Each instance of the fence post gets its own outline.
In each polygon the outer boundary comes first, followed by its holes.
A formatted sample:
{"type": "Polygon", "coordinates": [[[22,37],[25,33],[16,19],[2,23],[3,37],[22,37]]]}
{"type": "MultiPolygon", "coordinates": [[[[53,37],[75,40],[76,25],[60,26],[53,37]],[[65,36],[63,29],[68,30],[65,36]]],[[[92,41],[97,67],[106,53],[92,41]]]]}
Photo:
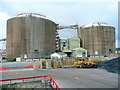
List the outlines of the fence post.
{"type": "Polygon", "coordinates": [[[33,81],[35,81],[35,78],[33,78],[33,81]]]}
{"type": "Polygon", "coordinates": [[[24,78],[22,81],[23,84],[24,80],[24,78]]]}
{"type": "Polygon", "coordinates": [[[46,78],[47,77],[44,77],[44,81],[46,78]]]}
{"type": "Polygon", "coordinates": [[[10,84],[12,84],[12,80],[10,80],[10,84]]]}

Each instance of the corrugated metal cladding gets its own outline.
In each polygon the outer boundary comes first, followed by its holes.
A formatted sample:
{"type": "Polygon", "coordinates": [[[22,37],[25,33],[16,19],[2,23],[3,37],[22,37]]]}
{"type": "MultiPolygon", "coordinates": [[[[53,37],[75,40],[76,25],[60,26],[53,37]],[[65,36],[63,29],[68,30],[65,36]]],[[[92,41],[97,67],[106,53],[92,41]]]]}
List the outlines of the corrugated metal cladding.
{"type": "Polygon", "coordinates": [[[69,46],[67,47],[71,50],[77,48],[81,47],[80,46],[80,38],[76,37],[72,37],[68,39],[69,46]]]}
{"type": "Polygon", "coordinates": [[[80,37],[82,41],[82,47],[88,50],[88,54],[93,56],[95,55],[106,56],[110,55],[110,54],[115,52],[115,28],[110,26],[95,26],[91,27],[85,27],[79,30],[78,33],[78,37],[80,37]]]}
{"type": "Polygon", "coordinates": [[[28,16],[30,17],[16,17],[12,18],[7,21],[7,57],[25,57],[23,56],[27,55],[27,58],[46,58],[50,57],[50,54],[54,52],[55,52],[55,38],[56,24],[53,22],[47,19],[39,17],[32,17],[28,16]]]}

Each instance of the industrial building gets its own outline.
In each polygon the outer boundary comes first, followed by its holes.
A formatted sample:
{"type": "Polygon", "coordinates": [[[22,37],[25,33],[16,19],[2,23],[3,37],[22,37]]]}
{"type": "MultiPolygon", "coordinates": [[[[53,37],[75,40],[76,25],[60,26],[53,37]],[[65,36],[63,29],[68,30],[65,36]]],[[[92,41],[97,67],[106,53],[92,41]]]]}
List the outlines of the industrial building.
{"type": "Polygon", "coordinates": [[[80,37],[82,44],[82,48],[88,49],[87,50],[89,55],[92,56],[97,56],[95,55],[104,56],[108,56],[113,53],[115,53],[115,29],[114,27],[109,25],[105,23],[104,23],[96,22],[98,23],[94,23],[80,27],[80,29],[78,31],[78,37],[80,37]]]}
{"type": "Polygon", "coordinates": [[[56,53],[51,54],[51,59],[53,59],[57,60],[62,59],[67,57],[67,54],[63,52],[56,52],[58,53],[54,52],[56,53]]]}
{"type": "Polygon", "coordinates": [[[79,25],[61,26],[59,26],[54,22],[48,19],[44,16],[40,14],[32,13],[22,13],[24,14],[19,14],[18,16],[11,18],[7,20],[7,40],[5,39],[7,41],[6,44],[6,54],[7,58],[13,57],[30,58],[50,58],[50,56],[52,53],[59,52],[63,52],[67,54],[69,56],[81,56],[85,57],[89,55],[90,56],[108,56],[113,53],[115,53],[115,28],[105,23],[102,23],[98,22],[82,26],[82,27],[77,26],[79,25]],[[58,30],[65,29],[67,28],[70,29],[76,29],[78,34],[78,37],[73,37],[66,39],[60,39],[59,37],[58,30]]]}
{"type": "Polygon", "coordinates": [[[66,53],[70,58],[70,56],[75,57],[87,57],[87,50],[83,48],[79,47],[81,46],[81,42],[79,37],[70,37],[72,38],[64,39],[66,38],[60,39],[60,48],[61,52],[62,52],[66,53]]]}
{"type": "Polygon", "coordinates": [[[73,37],[69,38],[61,38],[60,41],[60,51],[64,51],[64,52],[68,50],[68,49],[71,50],[77,48],[81,47],[80,46],[80,38],[76,37],[73,37]]]}
{"type": "MultiPolygon", "coordinates": [[[[68,39],[66,38],[60,38],[59,43],[59,47],[61,52],[67,52],[69,48],[68,45],[68,39]]],[[[71,51],[70,50],[70,52],[71,52],[71,51]]]]}
{"type": "Polygon", "coordinates": [[[6,57],[6,49],[0,49],[0,58],[5,57],[6,57]]]}
{"type": "Polygon", "coordinates": [[[7,20],[7,52],[7,57],[20,57],[25,58],[23,57],[30,58],[50,58],[50,55],[56,51],[56,46],[55,42],[56,36],[56,23],[48,19],[44,16],[39,14],[31,13],[22,13],[24,14],[20,14],[20,15],[7,20]]]}
{"type": "Polygon", "coordinates": [[[116,53],[119,54],[120,52],[120,48],[116,48],[116,53]]]}
{"type": "Polygon", "coordinates": [[[72,55],[70,56],[75,57],[87,57],[87,50],[83,48],[79,47],[79,48],[72,49],[72,55]]]}

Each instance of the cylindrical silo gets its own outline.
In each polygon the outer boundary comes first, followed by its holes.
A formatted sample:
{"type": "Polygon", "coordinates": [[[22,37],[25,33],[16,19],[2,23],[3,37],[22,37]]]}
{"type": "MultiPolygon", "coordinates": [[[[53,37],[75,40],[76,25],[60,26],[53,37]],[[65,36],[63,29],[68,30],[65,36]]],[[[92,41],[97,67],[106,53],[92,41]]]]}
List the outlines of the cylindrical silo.
{"type": "Polygon", "coordinates": [[[49,58],[51,53],[55,52],[55,39],[56,25],[53,21],[46,19],[46,18],[39,15],[33,14],[22,14],[22,15],[12,18],[7,21],[7,53],[7,57],[22,57],[27,56],[27,58],[49,58]]]}
{"type": "Polygon", "coordinates": [[[88,50],[88,54],[92,56],[98,55],[101,56],[108,56],[115,52],[115,28],[106,24],[107,23],[102,23],[96,22],[98,23],[94,23],[87,25],[86,25],[82,27],[78,30],[78,37],[80,37],[82,41],[82,47],[88,50]]]}

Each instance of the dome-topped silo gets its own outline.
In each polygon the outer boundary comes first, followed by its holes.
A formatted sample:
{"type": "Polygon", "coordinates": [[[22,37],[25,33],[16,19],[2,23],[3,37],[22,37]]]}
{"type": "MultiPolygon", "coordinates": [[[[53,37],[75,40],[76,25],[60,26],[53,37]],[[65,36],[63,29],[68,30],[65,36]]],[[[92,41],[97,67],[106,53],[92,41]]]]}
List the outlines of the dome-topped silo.
{"type": "Polygon", "coordinates": [[[113,53],[115,52],[115,29],[114,27],[109,25],[105,23],[96,22],[96,23],[89,24],[81,27],[78,31],[78,37],[80,37],[82,41],[82,47],[88,50],[88,54],[92,56],[98,55],[101,56],[108,56],[113,53]]]}
{"type": "Polygon", "coordinates": [[[12,18],[7,21],[7,57],[22,57],[27,56],[27,58],[49,58],[51,53],[55,52],[55,37],[56,27],[56,23],[52,21],[41,15],[33,13],[27,13],[23,14],[20,14],[19,16],[12,18]]]}

